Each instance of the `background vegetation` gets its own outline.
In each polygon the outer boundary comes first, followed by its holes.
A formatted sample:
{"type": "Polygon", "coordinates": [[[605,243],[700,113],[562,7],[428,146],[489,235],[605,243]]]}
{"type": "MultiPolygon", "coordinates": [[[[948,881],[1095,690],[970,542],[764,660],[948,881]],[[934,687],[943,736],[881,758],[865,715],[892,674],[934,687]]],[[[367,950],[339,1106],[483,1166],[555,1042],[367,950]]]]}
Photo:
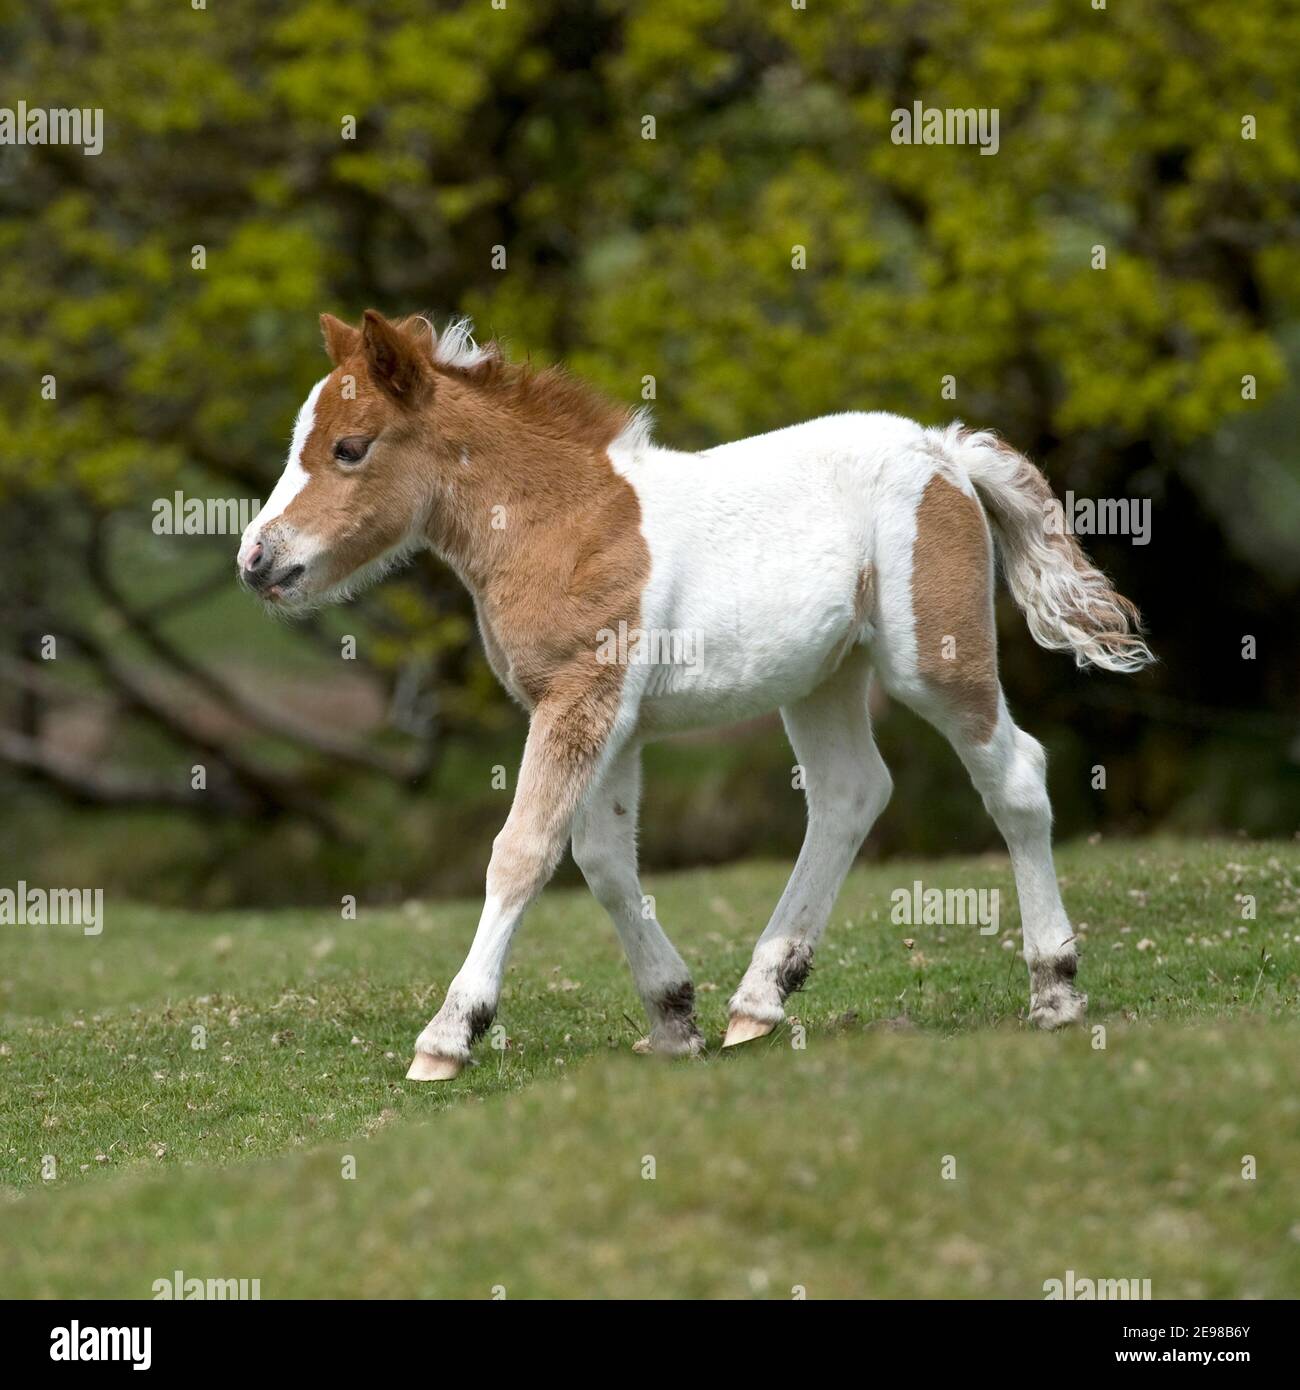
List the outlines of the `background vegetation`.
{"type": "MultiPolygon", "coordinates": [[[[0,147],[0,644],[0,847],[15,877],[100,884],[136,897],[214,905],[472,888],[506,804],[490,772],[517,757],[523,722],[490,681],[457,583],[430,559],[348,609],[295,628],[270,625],[233,586],[233,537],[154,535],[152,501],[172,494],[264,497],[280,469],[293,412],[321,369],[318,311],[468,312],[519,355],[563,359],[630,404],[653,375],[661,437],[691,448],[847,407],[995,425],[1079,496],[1151,498],[1151,544],[1101,537],[1089,548],[1145,610],[1162,665],[1135,681],[1087,675],[1033,647],[1015,612],[1004,613],[1004,675],[1013,704],[1053,753],[1052,788],[1062,832],[1164,828],[1292,835],[1300,817],[1295,599],[1300,591],[1300,153],[1300,12],[1279,0],[1230,7],[1169,0],[1097,10],[1075,0],[883,0],[868,7],[724,0],[526,0],[341,5],[324,0],[221,0],[201,10],[152,0],[0,4],[5,103],[104,108],[105,149],[97,159],[67,147],[0,147]],[[890,110],[913,103],[999,108],[1001,150],[891,144],[890,110]],[[194,763],[208,766],[208,790],[189,790],[194,763]],[[357,660],[341,661],[339,637],[357,636],[357,660]]],[[[661,866],[792,848],[803,816],[780,734],[770,728],[665,746],[651,757],[644,855],[661,866]]],[[[870,852],[979,849],[994,837],[954,758],[908,715],[881,710],[881,739],[899,789],[870,852]]]]}

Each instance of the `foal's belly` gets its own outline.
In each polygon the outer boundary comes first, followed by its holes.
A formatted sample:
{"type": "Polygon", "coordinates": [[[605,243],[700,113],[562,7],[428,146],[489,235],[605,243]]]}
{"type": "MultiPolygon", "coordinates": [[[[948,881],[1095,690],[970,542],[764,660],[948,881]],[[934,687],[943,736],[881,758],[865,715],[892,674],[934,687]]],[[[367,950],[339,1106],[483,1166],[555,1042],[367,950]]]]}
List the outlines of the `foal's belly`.
{"type": "Polygon", "coordinates": [[[693,626],[688,622],[648,631],[646,641],[660,634],[655,658],[636,673],[630,687],[639,695],[638,733],[645,736],[717,726],[752,718],[797,702],[815,689],[827,677],[856,637],[851,597],[828,596],[815,613],[796,603],[784,608],[779,603],[757,604],[742,625],[712,623],[693,626]]]}
{"type": "Polygon", "coordinates": [[[783,691],[766,691],[754,688],[748,690],[682,687],[666,693],[644,696],[640,703],[636,735],[642,738],[653,738],[673,733],[722,727],[766,714],[798,700],[815,688],[815,680],[791,685],[783,691]]]}
{"type": "MultiPolygon", "coordinates": [[[[627,690],[640,700],[640,732],[648,734],[736,722],[797,702],[823,682],[865,628],[859,598],[868,548],[870,471],[858,458],[831,451],[831,437],[800,443],[807,429],[731,446],[700,457],[653,451],[626,471],[638,497],[652,569],[637,618],[648,638],[660,637],[659,659],[637,671],[627,690]]],[[[833,420],[821,433],[841,429],[833,420]]]]}

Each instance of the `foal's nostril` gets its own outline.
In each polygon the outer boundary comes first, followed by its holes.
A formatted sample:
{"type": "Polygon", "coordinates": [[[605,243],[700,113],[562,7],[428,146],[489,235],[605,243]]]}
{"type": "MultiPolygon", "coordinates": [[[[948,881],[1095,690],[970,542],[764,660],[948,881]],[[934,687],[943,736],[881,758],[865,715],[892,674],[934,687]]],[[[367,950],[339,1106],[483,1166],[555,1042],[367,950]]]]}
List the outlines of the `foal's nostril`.
{"type": "Polygon", "coordinates": [[[273,553],[260,542],[256,542],[248,552],[243,561],[241,577],[245,583],[253,587],[259,587],[268,581],[273,561],[273,553]]]}

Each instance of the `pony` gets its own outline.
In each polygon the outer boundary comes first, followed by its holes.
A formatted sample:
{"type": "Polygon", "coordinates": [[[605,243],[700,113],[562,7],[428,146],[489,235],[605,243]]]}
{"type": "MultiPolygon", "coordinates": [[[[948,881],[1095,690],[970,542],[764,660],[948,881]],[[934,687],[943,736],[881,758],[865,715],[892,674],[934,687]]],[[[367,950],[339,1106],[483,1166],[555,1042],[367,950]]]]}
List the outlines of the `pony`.
{"type": "Polygon", "coordinates": [[[416,1038],[410,1080],[454,1078],[495,1016],[513,934],[567,847],[618,931],[650,1026],[636,1050],[687,1056],[702,1050],[691,974],[641,894],[636,849],[640,746],[649,739],[780,711],[806,788],[807,831],[791,877],[730,1000],[726,1047],[770,1034],[809,973],[815,948],[852,861],[891,796],[891,778],[874,742],[867,692],[873,679],[949,738],[1007,845],[1021,909],[1031,1022],[1050,1030],[1082,1019],[1088,998],[1076,988],[1077,947],[1055,875],[1043,746],[1014,723],[999,682],[994,622],[995,536],[1007,584],[1038,644],[1102,669],[1134,673],[1152,660],[1135,606],[1113,588],[1059,521],[1060,509],[1042,472],[994,433],[954,424],[935,429],[889,413],[844,412],[691,454],[655,443],[647,416],[615,405],[562,370],[508,363],[496,345],[477,346],[464,319],[438,332],[420,315],[392,321],[369,309],[358,327],[321,316],[331,371],[313,387],[298,415],[282,477],[240,540],[239,579],[269,608],[292,614],[347,597],[418,549],[432,549],[471,593],[486,657],[503,686],[528,713],[528,730],[511,809],[492,847],[478,929],[438,1012],[416,1038]]]}

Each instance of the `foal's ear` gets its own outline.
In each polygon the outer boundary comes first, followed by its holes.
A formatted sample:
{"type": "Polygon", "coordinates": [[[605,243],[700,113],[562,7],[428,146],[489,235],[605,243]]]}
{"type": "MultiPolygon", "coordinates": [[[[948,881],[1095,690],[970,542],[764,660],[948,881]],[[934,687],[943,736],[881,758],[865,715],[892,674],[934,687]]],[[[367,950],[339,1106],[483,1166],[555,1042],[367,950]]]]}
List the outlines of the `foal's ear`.
{"type": "Polygon", "coordinates": [[[338,366],[355,352],[361,332],[328,313],[320,315],[321,328],[327,353],[334,365],[338,366]]]}
{"type": "Polygon", "coordinates": [[[433,390],[433,369],[427,354],[413,338],[371,308],[364,312],[361,333],[363,350],[372,378],[385,392],[402,404],[415,404],[433,390]]]}

